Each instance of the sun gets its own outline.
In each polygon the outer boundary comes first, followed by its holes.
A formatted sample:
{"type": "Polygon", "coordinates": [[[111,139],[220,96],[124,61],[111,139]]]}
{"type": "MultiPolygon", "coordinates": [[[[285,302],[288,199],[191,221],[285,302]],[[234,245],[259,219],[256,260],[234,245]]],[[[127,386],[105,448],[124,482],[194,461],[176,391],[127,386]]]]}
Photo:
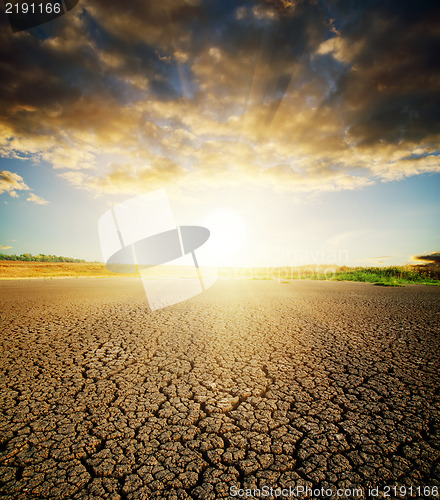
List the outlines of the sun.
{"type": "Polygon", "coordinates": [[[245,223],[241,215],[231,209],[221,208],[207,215],[203,221],[203,225],[210,230],[210,235],[209,244],[211,256],[217,260],[218,264],[224,265],[233,263],[234,257],[236,257],[246,238],[246,228],[245,223]]]}

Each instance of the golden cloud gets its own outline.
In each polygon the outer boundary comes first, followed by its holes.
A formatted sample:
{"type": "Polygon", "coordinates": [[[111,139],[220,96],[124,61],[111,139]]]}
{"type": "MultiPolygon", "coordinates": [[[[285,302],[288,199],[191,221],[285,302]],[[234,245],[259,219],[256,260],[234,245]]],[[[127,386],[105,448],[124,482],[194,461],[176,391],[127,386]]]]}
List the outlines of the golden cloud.
{"type": "Polygon", "coordinates": [[[38,196],[33,193],[30,193],[28,197],[27,196],[26,201],[28,201],[38,205],[45,205],[49,203],[48,201],[38,196]]]}
{"type": "MultiPolygon", "coordinates": [[[[4,170],[0,172],[0,194],[4,193],[8,193],[11,197],[16,198],[20,197],[17,191],[30,191],[29,185],[27,186],[22,177],[18,174],[4,170]]],[[[29,193],[26,201],[32,202],[36,204],[43,205],[49,203],[48,201],[38,196],[33,193],[29,193]]]]}
{"type": "Polygon", "coordinates": [[[0,194],[7,192],[11,197],[18,198],[18,195],[17,191],[26,191],[30,189],[25,183],[23,179],[20,175],[4,170],[0,171],[0,194]]]}
{"type": "MultiPolygon", "coordinates": [[[[353,26],[345,24],[341,13],[338,30],[317,3],[284,1],[258,2],[252,7],[238,3],[230,13],[225,7],[213,13],[198,1],[131,2],[129,7],[120,3],[101,0],[85,3],[83,7],[60,19],[58,32],[42,41],[25,32],[13,36],[4,30],[0,36],[3,64],[0,128],[0,155],[14,158],[31,157],[35,161],[48,161],[64,179],[76,186],[98,192],[135,192],[149,188],[187,182],[194,186],[265,185],[284,190],[321,190],[354,189],[382,180],[390,181],[426,172],[440,172],[439,151],[438,75],[420,60],[420,52],[429,60],[438,32],[421,28],[428,23],[429,13],[410,26],[378,9],[375,17],[360,8],[359,19],[352,17],[353,26]],[[392,47],[384,41],[387,30],[396,35],[402,55],[396,59],[392,47]]],[[[29,189],[21,178],[1,181],[2,191],[17,197],[17,191],[29,189]]]]}

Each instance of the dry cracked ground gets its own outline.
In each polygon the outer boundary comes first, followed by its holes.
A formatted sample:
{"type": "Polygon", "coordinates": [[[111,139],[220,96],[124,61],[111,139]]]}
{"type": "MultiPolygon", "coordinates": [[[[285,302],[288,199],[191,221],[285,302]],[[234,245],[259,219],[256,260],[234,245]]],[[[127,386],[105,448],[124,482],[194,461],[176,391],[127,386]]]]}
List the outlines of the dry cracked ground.
{"type": "MultiPolygon", "coordinates": [[[[265,281],[220,281],[201,296],[159,311],[149,312],[141,283],[135,280],[122,278],[3,281],[0,288],[1,311],[1,396],[0,497],[11,499],[198,499],[237,498],[230,491],[271,487],[349,488],[353,485],[361,488],[366,497],[370,486],[400,485],[433,487],[440,484],[439,340],[440,330],[440,287],[409,286],[402,288],[377,287],[370,284],[299,281],[287,284],[265,281]]],[[[414,494],[411,498],[435,498],[414,494]]]]}

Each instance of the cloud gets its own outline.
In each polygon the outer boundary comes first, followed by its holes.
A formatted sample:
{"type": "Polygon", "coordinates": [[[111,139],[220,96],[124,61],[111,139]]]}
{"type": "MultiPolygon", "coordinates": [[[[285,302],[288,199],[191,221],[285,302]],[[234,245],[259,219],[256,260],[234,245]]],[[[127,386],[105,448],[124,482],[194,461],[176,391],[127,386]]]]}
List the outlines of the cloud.
{"type": "Polygon", "coordinates": [[[136,192],[147,187],[169,186],[177,183],[206,187],[250,184],[269,185],[278,190],[309,191],[356,189],[381,181],[391,181],[426,172],[440,172],[439,152],[440,148],[440,33],[436,22],[440,9],[437,1],[414,5],[396,0],[384,3],[356,3],[349,8],[341,1],[332,2],[331,13],[319,2],[280,0],[230,3],[181,0],[157,2],[134,0],[128,6],[114,0],[85,1],[53,24],[53,31],[42,38],[27,32],[12,34],[8,26],[0,26],[1,87],[0,156],[50,162],[58,174],[79,188],[99,192],[136,192]]]}
{"type": "Polygon", "coordinates": [[[334,95],[334,101],[339,103],[342,117],[347,126],[347,133],[353,143],[369,145],[384,143],[395,145],[424,143],[428,145],[438,144],[438,134],[431,132],[439,130],[440,120],[439,114],[440,106],[438,99],[432,99],[438,95],[438,78],[440,66],[438,55],[440,40],[438,25],[439,5],[435,2],[426,2],[420,10],[410,3],[399,3],[399,14],[396,15],[396,2],[385,2],[368,9],[367,4],[350,14],[355,17],[341,15],[340,40],[350,47],[356,47],[356,54],[350,59],[350,70],[343,73],[338,85],[338,90],[334,95]]]}
{"type": "Polygon", "coordinates": [[[412,257],[412,260],[425,262],[424,263],[427,265],[440,265],[440,252],[432,252],[432,253],[421,255],[419,255],[412,257]]]}
{"type": "Polygon", "coordinates": [[[38,205],[45,205],[49,203],[48,201],[38,196],[33,193],[30,193],[30,194],[26,200],[27,201],[34,203],[38,205]]]}
{"type": "Polygon", "coordinates": [[[353,241],[357,241],[365,237],[372,231],[364,229],[359,229],[357,230],[347,231],[335,234],[326,241],[326,246],[330,248],[345,248],[350,245],[353,241]]]}
{"type": "MultiPolygon", "coordinates": [[[[17,174],[4,170],[0,172],[0,194],[7,192],[11,197],[16,198],[20,197],[16,191],[28,191],[31,189],[25,183],[22,177],[17,174]]],[[[26,201],[29,201],[39,205],[44,205],[49,203],[48,201],[38,196],[33,193],[29,193],[28,198],[27,196],[26,201]]]]}
{"type": "Polygon", "coordinates": [[[0,173],[0,194],[7,192],[11,197],[17,198],[18,196],[17,191],[25,190],[26,191],[30,189],[24,182],[23,178],[19,175],[5,170],[1,170],[0,173]]]}
{"type": "Polygon", "coordinates": [[[110,165],[110,171],[101,177],[91,177],[86,181],[88,188],[102,192],[119,193],[142,193],[148,190],[156,189],[165,183],[178,182],[180,178],[184,175],[184,170],[173,162],[159,157],[152,165],[146,166],[141,166],[133,164],[119,164],[115,163],[110,165]]]}
{"type": "Polygon", "coordinates": [[[0,250],[7,250],[12,248],[12,246],[4,245],[0,245],[0,250]]]}
{"type": "Polygon", "coordinates": [[[388,261],[396,257],[394,256],[381,256],[379,257],[373,257],[366,259],[367,261],[372,262],[377,265],[381,265],[386,263],[386,261],[388,261]]]}

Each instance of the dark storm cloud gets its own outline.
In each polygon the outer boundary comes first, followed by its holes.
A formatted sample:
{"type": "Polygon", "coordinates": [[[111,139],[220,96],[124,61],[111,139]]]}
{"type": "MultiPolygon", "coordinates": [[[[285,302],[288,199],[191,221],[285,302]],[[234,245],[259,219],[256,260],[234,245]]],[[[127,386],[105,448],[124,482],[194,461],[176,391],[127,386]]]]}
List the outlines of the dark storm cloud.
{"type": "Polygon", "coordinates": [[[413,260],[424,261],[429,265],[439,265],[440,267],[440,252],[434,252],[434,253],[422,255],[415,256],[413,260]]]}
{"type": "Polygon", "coordinates": [[[0,18],[0,153],[5,156],[30,155],[69,170],[66,178],[77,184],[99,190],[133,189],[150,183],[170,183],[174,174],[179,181],[190,175],[202,182],[232,182],[269,182],[293,189],[348,189],[369,184],[378,179],[392,180],[423,172],[440,170],[437,153],[440,149],[440,2],[367,1],[363,2],[308,0],[227,1],[197,0],[130,1],[82,0],[69,14],[30,32],[12,33],[4,16],[0,18]],[[97,162],[96,158],[100,155],[118,155],[118,168],[97,162]]]}
{"type": "Polygon", "coordinates": [[[332,14],[337,20],[338,29],[348,45],[359,47],[349,62],[352,70],[343,74],[336,94],[341,103],[343,119],[354,141],[369,144],[383,141],[394,143],[404,140],[416,143],[440,130],[440,5],[438,1],[407,2],[395,1],[370,2],[355,3],[341,2],[333,4],[332,14]]]}

